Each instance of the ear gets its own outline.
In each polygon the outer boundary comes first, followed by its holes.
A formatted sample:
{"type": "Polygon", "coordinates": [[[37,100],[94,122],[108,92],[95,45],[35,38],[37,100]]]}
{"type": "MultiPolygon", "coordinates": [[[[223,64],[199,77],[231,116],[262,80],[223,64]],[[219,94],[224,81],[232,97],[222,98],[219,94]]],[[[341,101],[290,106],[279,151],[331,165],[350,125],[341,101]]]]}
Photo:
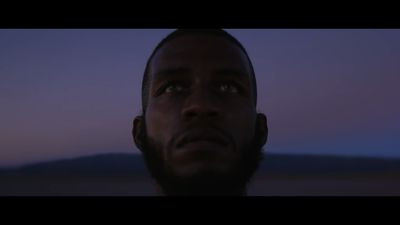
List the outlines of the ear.
{"type": "Polygon", "coordinates": [[[143,116],[137,116],[133,121],[132,135],[133,137],[134,142],[138,148],[139,150],[143,151],[144,147],[145,139],[145,132],[144,125],[145,125],[143,116]]]}
{"type": "Polygon", "coordinates": [[[262,146],[266,144],[268,136],[268,131],[267,118],[264,114],[260,113],[257,114],[256,124],[256,128],[257,136],[259,137],[259,141],[261,147],[262,146]]]}

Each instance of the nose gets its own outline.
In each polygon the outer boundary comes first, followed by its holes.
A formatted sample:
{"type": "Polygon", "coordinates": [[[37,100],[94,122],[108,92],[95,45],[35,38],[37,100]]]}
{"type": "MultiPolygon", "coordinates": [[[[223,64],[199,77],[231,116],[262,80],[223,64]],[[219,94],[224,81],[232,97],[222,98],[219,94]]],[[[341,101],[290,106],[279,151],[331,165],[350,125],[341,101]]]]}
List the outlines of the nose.
{"type": "Polygon", "coordinates": [[[221,116],[221,111],[220,106],[217,106],[215,97],[209,91],[202,89],[204,90],[195,90],[186,98],[185,105],[182,111],[183,117],[188,120],[196,118],[198,119],[201,118],[217,118],[221,116]]]}

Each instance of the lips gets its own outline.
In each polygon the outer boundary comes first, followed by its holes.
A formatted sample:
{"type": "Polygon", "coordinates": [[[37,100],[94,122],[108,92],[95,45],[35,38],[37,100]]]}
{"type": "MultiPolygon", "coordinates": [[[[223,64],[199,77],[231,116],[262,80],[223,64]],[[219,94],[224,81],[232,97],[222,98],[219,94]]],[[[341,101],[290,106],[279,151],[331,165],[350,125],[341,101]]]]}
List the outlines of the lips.
{"type": "Polygon", "coordinates": [[[228,142],[226,138],[218,132],[217,132],[213,130],[197,130],[195,131],[187,132],[187,133],[177,140],[177,143],[176,148],[180,148],[189,143],[200,142],[208,142],[224,146],[228,145],[228,142]]]}

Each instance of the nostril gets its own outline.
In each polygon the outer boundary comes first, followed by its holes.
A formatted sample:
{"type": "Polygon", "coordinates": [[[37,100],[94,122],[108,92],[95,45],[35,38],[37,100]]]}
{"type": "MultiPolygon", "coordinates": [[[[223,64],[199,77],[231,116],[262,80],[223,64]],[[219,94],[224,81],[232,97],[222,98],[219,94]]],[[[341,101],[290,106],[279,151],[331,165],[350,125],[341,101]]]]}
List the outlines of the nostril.
{"type": "Polygon", "coordinates": [[[187,111],[183,114],[187,117],[195,117],[197,113],[194,111],[187,111]]]}
{"type": "Polygon", "coordinates": [[[220,112],[216,109],[208,107],[190,107],[192,108],[188,108],[183,111],[183,116],[188,118],[201,117],[218,117],[219,113],[220,112]]]}
{"type": "Polygon", "coordinates": [[[218,111],[209,111],[208,114],[208,116],[213,117],[215,117],[219,115],[218,111]]]}

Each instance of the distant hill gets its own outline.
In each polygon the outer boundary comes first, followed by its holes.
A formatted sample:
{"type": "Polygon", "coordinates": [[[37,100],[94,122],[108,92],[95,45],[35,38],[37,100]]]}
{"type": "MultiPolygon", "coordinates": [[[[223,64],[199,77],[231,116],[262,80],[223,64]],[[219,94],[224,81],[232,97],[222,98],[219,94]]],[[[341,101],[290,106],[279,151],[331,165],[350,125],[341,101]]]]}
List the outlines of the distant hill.
{"type": "Polygon", "coordinates": [[[122,175],[133,174],[142,174],[147,173],[142,157],[136,154],[120,153],[114,154],[102,154],[90,156],[86,156],[69,159],[63,159],[26,165],[16,169],[8,170],[5,172],[21,175],[109,175],[118,174],[122,175]]]}
{"type": "MultiPolygon", "coordinates": [[[[303,196],[330,195],[369,195],[400,196],[400,160],[389,160],[374,158],[303,155],[267,154],[249,188],[249,195],[256,196],[299,195],[303,196]]],[[[156,191],[154,182],[149,175],[141,155],[131,154],[103,154],[31,164],[14,169],[0,170],[0,196],[144,196],[154,196],[156,191]]]]}
{"type": "Polygon", "coordinates": [[[354,173],[373,172],[396,171],[400,171],[400,159],[388,159],[368,157],[331,156],[311,155],[300,155],[278,154],[265,155],[265,156],[262,164],[260,170],[265,172],[293,174],[300,173],[304,174],[309,173],[317,174],[334,173],[354,173]]]}
{"type": "MultiPolygon", "coordinates": [[[[259,170],[260,173],[277,174],[314,174],[337,173],[354,173],[396,171],[400,171],[400,160],[392,160],[375,158],[361,157],[320,156],[313,155],[266,154],[259,170]]],[[[148,173],[141,155],[133,154],[117,153],[119,154],[105,154],[52,161],[33,164],[10,170],[0,170],[0,175],[94,175],[143,175],[148,173]]]]}

